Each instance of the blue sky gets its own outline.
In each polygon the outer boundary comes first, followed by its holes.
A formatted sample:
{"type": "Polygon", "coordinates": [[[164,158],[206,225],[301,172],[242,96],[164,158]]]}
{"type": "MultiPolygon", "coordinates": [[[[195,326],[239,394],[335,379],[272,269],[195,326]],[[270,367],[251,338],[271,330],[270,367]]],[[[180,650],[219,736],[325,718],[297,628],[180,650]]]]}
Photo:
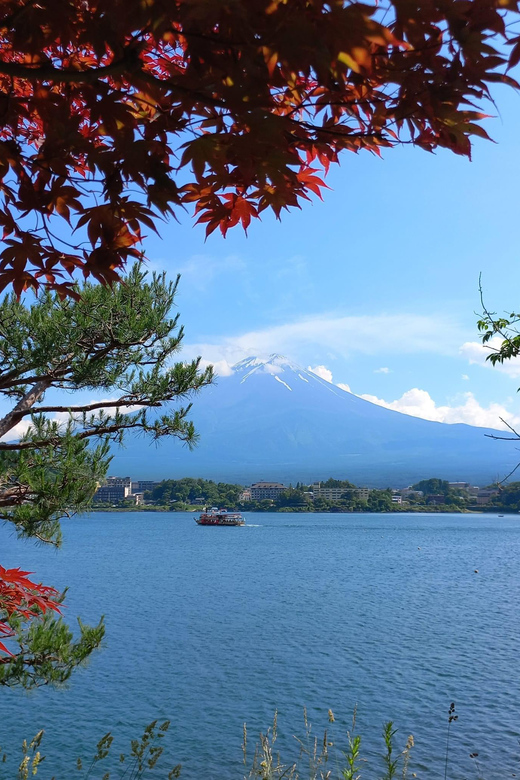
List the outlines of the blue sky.
{"type": "Polygon", "coordinates": [[[331,169],[323,203],[315,199],[300,211],[287,212],[280,223],[268,215],[251,225],[247,238],[237,227],[224,239],[216,232],[205,243],[203,226],[194,226],[187,214],[161,227],[161,240],[150,235],[145,245],[152,267],[182,274],[178,304],[186,331],[184,357],[200,354],[225,374],[228,365],[250,354],[282,353],[338,383],[348,385],[354,393],[371,397],[403,411],[446,421],[498,426],[502,413],[512,422],[520,422],[520,366],[509,365],[503,371],[484,365],[484,350],[479,346],[476,322],[479,307],[478,278],[481,271],[487,307],[498,311],[519,309],[520,251],[517,185],[520,175],[517,131],[520,112],[520,96],[505,88],[495,95],[500,114],[486,122],[486,128],[497,144],[477,140],[472,162],[444,151],[432,155],[409,146],[386,151],[383,161],[367,153],[342,155],[341,166],[331,169]]]}
{"type": "Polygon", "coordinates": [[[299,210],[284,213],[281,223],[268,214],[251,224],[248,237],[237,227],[225,239],[217,232],[204,241],[204,226],[195,226],[188,213],[160,226],[161,237],[147,236],[144,245],[151,269],[182,274],[177,302],[186,334],[181,358],[204,357],[224,377],[232,364],[247,356],[280,353],[364,398],[403,412],[443,422],[501,427],[500,416],[520,427],[520,360],[497,369],[485,362],[486,352],[479,342],[476,321],[480,304],[478,283],[481,272],[487,308],[501,312],[519,309],[520,253],[518,194],[520,159],[517,131],[520,115],[520,95],[504,89],[495,94],[500,115],[486,121],[486,128],[497,143],[476,140],[472,162],[445,151],[433,155],[408,146],[385,151],[383,161],[367,153],[342,155],[341,165],[331,168],[323,203],[316,198],[299,210]]]}

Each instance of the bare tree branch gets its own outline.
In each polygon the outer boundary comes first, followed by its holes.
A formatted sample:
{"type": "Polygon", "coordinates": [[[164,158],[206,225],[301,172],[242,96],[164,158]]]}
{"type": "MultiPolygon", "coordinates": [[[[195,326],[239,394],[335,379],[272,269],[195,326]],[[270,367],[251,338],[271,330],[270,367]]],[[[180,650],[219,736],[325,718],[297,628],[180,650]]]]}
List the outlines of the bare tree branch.
{"type": "Polygon", "coordinates": [[[507,437],[497,436],[493,434],[483,434],[487,437],[497,440],[502,440],[513,441],[520,440],[520,435],[507,421],[500,417],[501,422],[513,433],[515,434],[514,437],[507,437]]]}

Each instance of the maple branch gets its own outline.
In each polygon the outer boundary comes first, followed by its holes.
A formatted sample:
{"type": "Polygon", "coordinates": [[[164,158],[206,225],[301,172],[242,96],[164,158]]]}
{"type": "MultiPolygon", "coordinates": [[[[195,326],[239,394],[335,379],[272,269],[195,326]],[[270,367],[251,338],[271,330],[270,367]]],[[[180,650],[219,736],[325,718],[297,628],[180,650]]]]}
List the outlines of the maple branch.
{"type": "Polygon", "coordinates": [[[138,58],[136,47],[129,48],[122,58],[108,65],[83,71],[79,70],[61,69],[46,65],[25,65],[0,60],[0,74],[12,77],[36,81],[49,80],[58,83],[94,83],[100,79],[116,75],[122,75],[126,72],[136,72],[145,82],[169,91],[177,91],[215,107],[227,108],[226,102],[179,84],[169,79],[161,79],[143,69],[143,62],[138,58]]]}
{"type": "Polygon", "coordinates": [[[142,64],[138,57],[138,53],[135,47],[126,49],[122,58],[105,66],[83,70],[60,69],[53,66],[37,64],[33,65],[25,65],[15,62],[6,62],[0,59],[0,74],[15,78],[26,79],[30,81],[36,81],[49,80],[58,83],[94,83],[100,79],[111,76],[120,75],[127,71],[132,71],[136,68],[140,69],[142,64]]]}
{"type": "Polygon", "coordinates": [[[225,100],[219,99],[177,83],[169,79],[162,79],[155,76],[151,73],[142,69],[139,70],[139,78],[141,78],[147,83],[172,92],[176,91],[214,107],[225,108],[229,108],[225,100]]]}
{"type": "Polygon", "coordinates": [[[20,16],[27,10],[34,6],[38,0],[28,0],[25,4],[18,8],[9,16],[2,20],[0,27],[9,29],[20,16]]]}

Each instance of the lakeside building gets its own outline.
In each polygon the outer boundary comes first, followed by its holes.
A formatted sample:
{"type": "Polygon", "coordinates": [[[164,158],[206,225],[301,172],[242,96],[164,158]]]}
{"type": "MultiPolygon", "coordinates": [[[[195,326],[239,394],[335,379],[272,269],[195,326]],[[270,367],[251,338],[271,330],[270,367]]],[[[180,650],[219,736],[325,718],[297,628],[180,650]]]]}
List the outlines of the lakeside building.
{"type": "Polygon", "coordinates": [[[117,503],[129,498],[133,498],[136,505],[140,505],[144,504],[144,491],[153,489],[156,483],[148,480],[144,480],[132,481],[131,477],[108,476],[104,484],[99,486],[93,498],[94,502],[113,503],[117,503]]]}
{"type": "Polygon", "coordinates": [[[283,492],[287,490],[286,486],[280,483],[274,482],[258,482],[252,484],[250,489],[251,499],[257,501],[268,499],[272,499],[274,500],[283,492]]]}
{"type": "Polygon", "coordinates": [[[151,480],[137,480],[131,482],[131,490],[132,494],[150,492],[159,484],[157,481],[151,480]]]}
{"type": "Polygon", "coordinates": [[[130,487],[118,485],[113,486],[109,485],[103,485],[97,489],[93,497],[93,502],[115,504],[128,499],[132,500],[136,506],[144,505],[144,492],[132,493],[130,487]]]}
{"type": "Polygon", "coordinates": [[[131,496],[131,488],[127,485],[116,485],[108,484],[99,487],[94,495],[93,500],[97,502],[112,503],[117,503],[131,496]]]}
{"type": "Polygon", "coordinates": [[[408,487],[400,490],[399,492],[402,497],[406,500],[410,495],[413,495],[418,497],[422,497],[423,495],[423,491],[415,490],[414,490],[412,486],[408,487]]]}
{"type": "Polygon", "coordinates": [[[493,503],[493,499],[500,493],[497,489],[479,489],[476,498],[476,505],[485,505],[493,503]]]}
{"type": "Polygon", "coordinates": [[[344,498],[353,496],[354,497],[361,500],[367,500],[370,493],[370,488],[325,487],[321,487],[321,483],[315,483],[310,487],[314,498],[320,497],[330,501],[338,501],[344,498]]]}
{"type": "MultiPolygon", "coordinates": [[[[116,504],[131,498],[138,505],[144,505],[144,495],[152,491],[161,481],[146,479],[133,479],[128,476],[111,476],[106,478],[103,484],[99,485],[94,497],[94,502],[116,504]]],[[[337,503],[346,499],[368,500],[373,489],[365,487],[324,487],[321,482],[315,482],[303,495],[309,502],[321,498],[333,503],[337,503]]],[[[276,501],[284,491],[288,490],[287,486],[279,482],[260,481],[242,489],[238,496],[238,502],[270,500],[276,501]]],[[[464,492],[468,495],[473,506],[493,505],[500,491],[494,487],[481,488],[462,481],[452,481],[448,483],[452,490],[464,492]]],[[[426,494],[409,486],[401,489],[393,488],[391,502],[397,505],[407,504],[410,497],[414,496],[421,503],[433,505],[445,504],[446,496],[439,494],[426,494]]],[[[204,503],[204,496],[195,499],[195,503],[204,503]]]]}
{"type": "Polygon", "coordinates": [[[446,498],[444,494],[430,494],[426,496],[426,504],[435,505],[441,505],[445,504],[446,498]]]}
{"type": "Polygon", "coordinates": [[[337,501],[343,498],[346,492],[351,492],[350,489],[344,487],[322,488],[320,483],[316,483],[310,486],[314,498],[323,498],[330,501],[337,501]]]}
{"type": "Polygon", "coordinates": [[[131,492],[132,484],[132,479],[128,476],[124,477],[114,476],[108,476],[105,481],[105,486],[114,487],[127,487],[131,492]]]}

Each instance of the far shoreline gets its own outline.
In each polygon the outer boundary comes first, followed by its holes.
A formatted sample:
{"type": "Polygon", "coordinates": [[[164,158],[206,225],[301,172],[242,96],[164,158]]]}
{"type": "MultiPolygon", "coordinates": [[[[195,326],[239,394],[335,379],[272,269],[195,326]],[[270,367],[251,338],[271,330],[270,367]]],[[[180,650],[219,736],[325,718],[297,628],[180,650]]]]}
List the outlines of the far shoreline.
{"type": "MultiPolygon", "coordinates": [[[[403,515],[407,514],[420,515],[441,515],[446,514],[469,515],[487,515],[485,514],[504,516],[519,516],[520,512],[508,512],[494,508],[489,510],[477,509],[473,510],[467,509],[456,511],[449,509],[428,509],[422,508],[418,510],[409,509],[393,511],[389,510],[350,511],[332,511],[328,510],[316,511],[292,511],[276,510],[270,511],[242,510],[240,514],[249,515],[281,514],[302,515],[316,514],[339,515],[378,515],[382,514],[393,515],[403,515]]],[[[148,508],[134,507],[113,507],[109,508],[93,508],[82,514],[106,513],[138,513],[147,514],[151,513],[170,514],[196,514],[204,511],[203,509],[191,510],[181,510],[153,507],[148,508]]]]}

